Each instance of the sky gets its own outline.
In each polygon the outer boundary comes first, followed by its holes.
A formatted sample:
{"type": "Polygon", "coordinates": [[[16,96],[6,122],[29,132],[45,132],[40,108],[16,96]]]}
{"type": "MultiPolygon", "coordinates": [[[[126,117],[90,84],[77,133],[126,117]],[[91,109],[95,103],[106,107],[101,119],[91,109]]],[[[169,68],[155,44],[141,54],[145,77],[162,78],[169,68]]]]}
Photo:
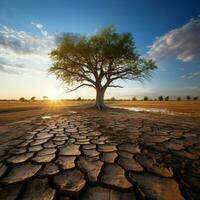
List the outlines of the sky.
{"type": "Polygon", "coordinates": [[[200,96],[200,4],[199,0],[168,0],[164,1],[158,0],[41,0],[0,0],[0,99],[17,99],[21,97],[30,98],[34,95],[37,99],[41,99],[44,95],[50,98],[78,98],[79,96],[83,98],[95,98],[95,93],[94,89],[83,88],[71,93],[66,93],[66,86],[62,85],[61,81],[56,79],[53,75],[48,73],[48,68],[53,64],[48,54],[57,47],[57,40],[62,33],[66,32],[70,32],[82,34],[94,34],[101,28],[107,26],[114,25],[118,32],[131,32],[135,39],[137,50],[141,56],[149,57],[154,59],[158,68],[153,74],[151,80],[142,83],[135,81],[117,82],[125,88],[112,88],[107,91],[105,97],[130,98],[134,96],[140,98],[144,96],[155,97],[160,95],[167,96],[184,96],[189,95],[196,96],[200,96]]]}

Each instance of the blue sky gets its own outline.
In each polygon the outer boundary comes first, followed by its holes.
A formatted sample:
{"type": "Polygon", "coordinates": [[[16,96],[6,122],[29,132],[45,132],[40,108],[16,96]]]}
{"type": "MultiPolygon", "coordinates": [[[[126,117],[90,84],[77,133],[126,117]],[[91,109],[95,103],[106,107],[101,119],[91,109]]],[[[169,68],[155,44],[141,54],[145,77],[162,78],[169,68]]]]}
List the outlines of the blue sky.
{"type": "Polygon", "coordinates": [[[115,25],[119,32],[131,32],[135,39],[138,52],[142,55],[150,56],[156,61],[158,68],[154,73],[151,81],[143,83],[131,82],[120,82],[124,87],[124,89],[113,89],[107,91],[106,97],[129,98],[133,96],[141,97],[146,95],[150,96],[165,95],[175,96],[192,95],[200,95],[200,17],[200,5],[199,1],[185,0],[178,0],[174,1],[170,0],[163,1],[155,0],[106,0],[83,0],[63,1],[59,0],[55,1],[47,0],[40,1],[34,0],[0,0],[0,98],[18,98],[22,96],[29,98],[33,95],[40,99],[44,94],[51,97],[56,96],[64,98],[75,98],[79,96],[87,98],[91,98],[95,95],[94,91],[85,88],[70,94],[65,94],[65,88],[60,85],[60,81],[55,79],[52,75],[47,75],[47,70],[51,63],[48,54],[55,46],[55,38],[63,32],[74,32],[84,34],[94,34],[99,28],[109,25],[115,25]]]}

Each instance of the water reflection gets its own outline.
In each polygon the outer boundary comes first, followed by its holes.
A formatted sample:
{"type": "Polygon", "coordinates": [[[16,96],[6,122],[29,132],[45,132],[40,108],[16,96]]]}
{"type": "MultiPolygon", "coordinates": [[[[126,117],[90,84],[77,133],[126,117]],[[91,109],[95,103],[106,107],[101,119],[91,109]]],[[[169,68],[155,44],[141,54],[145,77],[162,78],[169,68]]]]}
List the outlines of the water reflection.
{"type": "Polygon", "coordinates": [[[50,119],[52,117],[47,115],[45,116],[40,117],[43,119],[50,119]]]}
{"type": "Polygon", "coordinates": [[[116,107],[118,108],[127,109],[131,111],[140,112],[146,112],[157,113],[171,115],[175,116],[186,115],[191,115],[188,113],[183,113],[179,112],[171,111],[167,109],[150,108],[138,107],[116,107]]]}

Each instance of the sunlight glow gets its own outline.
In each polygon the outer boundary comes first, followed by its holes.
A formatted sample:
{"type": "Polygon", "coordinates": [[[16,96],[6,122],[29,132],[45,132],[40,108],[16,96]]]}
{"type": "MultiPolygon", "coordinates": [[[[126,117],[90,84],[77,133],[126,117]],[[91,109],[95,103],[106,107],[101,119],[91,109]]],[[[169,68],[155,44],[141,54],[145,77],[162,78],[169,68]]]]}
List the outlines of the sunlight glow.
{"type": "Polygon", "coordinates": [[[61,96],[60,91],[56,90],[52,90],[47,92],[47,96],[49,100],[60,100],[61,98],[61,96]]]}

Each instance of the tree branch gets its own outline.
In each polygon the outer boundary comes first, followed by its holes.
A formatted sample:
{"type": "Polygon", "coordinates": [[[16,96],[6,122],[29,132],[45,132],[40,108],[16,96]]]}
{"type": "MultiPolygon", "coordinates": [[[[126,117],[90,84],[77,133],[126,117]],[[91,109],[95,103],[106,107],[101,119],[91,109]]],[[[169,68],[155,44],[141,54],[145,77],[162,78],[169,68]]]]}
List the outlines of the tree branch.
{"type": "Polygon", "coordinates": [[[82,84],[80,85],[75,88],[71,89],[67,88],[68,90],[66,93],[72,92],[84,86],[87,86],[95,88],[94,85],[90,84],[82,84]]]}
{"type": "Polygon", "coordinates": [[[92,82],[90,83],[95,84],[95,81],[94,81],[84,74],[82,74],[76,71],[72,71],[67,69],[68,68],[62,67],[57,67],[56,65],[55,70],[59,70],[63,71],[61,70],[68,72],[68,73],[73,75],[77,75],[77,76],[82,78],[89,82],[92,82]]]}
{"type": "Polygon", "coordinates": [[[120,88],[124,88],[122,86],[118,85],[110,85],[107,87],[120,88]]]}

